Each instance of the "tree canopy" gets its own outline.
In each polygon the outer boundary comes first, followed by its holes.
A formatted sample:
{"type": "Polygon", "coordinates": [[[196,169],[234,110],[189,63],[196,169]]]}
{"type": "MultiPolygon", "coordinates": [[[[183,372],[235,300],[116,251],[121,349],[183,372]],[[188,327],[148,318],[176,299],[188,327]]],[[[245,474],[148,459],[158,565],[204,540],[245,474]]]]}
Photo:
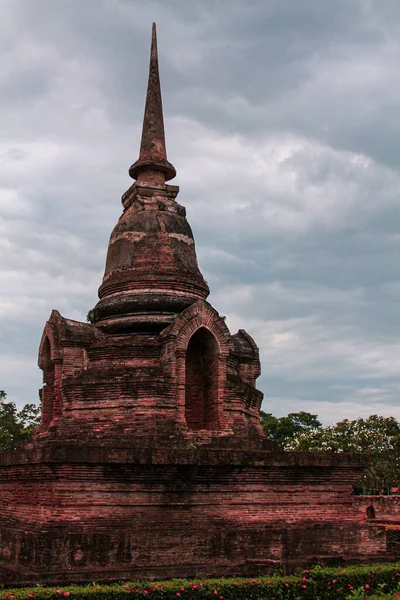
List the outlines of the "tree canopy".
{"type": "Polygon", "coordinates": [[[286,451],[313,452],[334,452],[365,453],[371,456],[371,464],[365,474],[354,487],[355,493],[364,494],[389,494],[391,488],[400,486],[400,425],[394,417],[387,417],[372,415],[367,418],[360,418],[353,420],[344,419],[331,426],[323,427],[315,415],[303,411],[298,413],[291,413],[285,417],[277,418],[268,413],[261,413],[261,423],[268,438],[281,445],[286,451]]]}
{"type": "Polygon", "coordinates": [[[14,402],[6,402],[7,396],[4,390],[0,390],[0,451],[15,449],[18,444],[30,440],[35,429],[40,421],[41,407],[34,404],[27,404],[19,411],[14,402]]]}
{"type": "Polygon", "coordinates": [[[269,413],[260,411],[260,418],[261,424],[268,438],[273,441],[284,447],[290,441],[297,435],[304,432],[310,432],[322,427],[322,423],[318,419],[316,415],[303,411],[295,413],[291,413],[286,416],[278,418],[269,413]]]}

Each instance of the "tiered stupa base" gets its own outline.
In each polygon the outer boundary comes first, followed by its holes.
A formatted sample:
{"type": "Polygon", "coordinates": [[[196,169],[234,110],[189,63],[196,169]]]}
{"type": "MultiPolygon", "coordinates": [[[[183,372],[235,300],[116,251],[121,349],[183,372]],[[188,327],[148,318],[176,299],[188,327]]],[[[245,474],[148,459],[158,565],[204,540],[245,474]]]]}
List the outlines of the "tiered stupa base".
{"type": "Polygon", "coordinates": [[[2,553],[0,570],[5,584],[80,582],[208,576],[251,576],[272,571],[280,564],[286,569],[318,563],[338,564],[388,559],[384,528],[371,527],[366,516],[361,518],[351,496],[351,485],[358,478],[364,467],[360,458],[341,455],[321,455],[221,448],[211,445],[189,450],[172,443],[170,448],[126,448],[98,443],[86,444],[42,443],[1,456],[1,533],[2,553]]]}

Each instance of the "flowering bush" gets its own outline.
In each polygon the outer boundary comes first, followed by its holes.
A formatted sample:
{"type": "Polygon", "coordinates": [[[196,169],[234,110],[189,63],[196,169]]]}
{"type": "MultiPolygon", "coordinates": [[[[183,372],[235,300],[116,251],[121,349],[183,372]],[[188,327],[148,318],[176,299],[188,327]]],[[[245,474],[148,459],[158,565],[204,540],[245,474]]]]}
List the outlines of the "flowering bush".
{"type": "Polygon", "coordinates": [[[176,580],[160,582],[133,582],[108,585],[93,584],[86,586],[47,587],[40,586],[28,589],[2,590],[0,594],[0,600],[26,600],[30,598],[38,600],[52,600],[67,597],[71,600],[126,600],[127,596],[135,600],[292,600],[371,600],[379,598],[400,598],[400,563],[393,564],[336,568],[325,568],[317,567],[288,576],[274,575],[251,578],[176,580]]]}

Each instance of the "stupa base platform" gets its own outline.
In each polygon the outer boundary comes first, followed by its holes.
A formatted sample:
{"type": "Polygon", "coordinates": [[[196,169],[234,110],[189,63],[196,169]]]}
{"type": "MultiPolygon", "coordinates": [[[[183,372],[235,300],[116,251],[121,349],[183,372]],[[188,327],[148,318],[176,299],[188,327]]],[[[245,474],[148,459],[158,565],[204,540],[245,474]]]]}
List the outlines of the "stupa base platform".
{"type": "Polygon", "coordinates": [[[384,527],[375,527],[362,516],[351,495],[351,486],[365,467],[363,457],[334,454],[307,454],[205,447],[189,450],[185,448],[120,448],[93,444],[87,448],[77,444],[39,443],[1,456],[0,479],[0,550],[1,554],[0,575],[5,585],[20,585],[36,583],[99,582],[133,579],[163,579],[175,577],[252,576],[273,571],[279,564],[286,570],[317,563],[338,564],[389,560],[384,527]]]}

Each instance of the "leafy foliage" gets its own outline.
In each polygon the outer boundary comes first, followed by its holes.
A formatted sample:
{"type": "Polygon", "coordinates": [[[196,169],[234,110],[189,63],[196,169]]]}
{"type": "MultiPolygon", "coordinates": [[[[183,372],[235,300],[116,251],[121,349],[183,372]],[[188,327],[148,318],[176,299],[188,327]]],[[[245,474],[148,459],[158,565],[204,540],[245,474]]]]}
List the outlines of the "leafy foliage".
{"type": "Polygon", "coordinates": [[[267,413],[261,413],[261,422],[267,436],[272,440],[282,445],[285,450],[294,451],[366,453],[371,456],[371,465],[355,487],[354,492],[360,494],[389,494],[391,487],[397,487],[400,482],[400,425],[394,417],[387,417],[372,415],[365,419],[361,418],[353,420],[345,419],[331,426],[323,427],[315,415],[304,412],[288,414],[278,419],[267,413]]]}
{"type": "Polygon", "coordinates": [[[97,322],[96,314],[94,309],[90,309],[92,310],[89,310],[86,316],[86,321],[93,324],[97,322]]]}
{"type": "Polygon", "coordinates": [[[177,579],[169,581],[154,582],[136,581],[124,584],[93,584],[84,586],[72,585],[59,588],[37,586],[33,588],[23,588],[0,591],[0,600],[24,600],[30,598],[46,600],[69,596],[71,600],[119,600],[127,597],[150,600],[309,600],[363,600],[367,598],[398,598],[400,586],[400,564],[388,564],[337,568],[325,568],[318,566],[289,576],[277,575],[262,576],[257,578],[207,579],[199,579],[189,580],[177,579]]]}
{"type": "Polygon", "coordinates": [[[15,449],[18,444],[30,440],[35,429],[40,421],[41,407],[34,404],[26,404],[19,412],[14,402],[6,402],[7,394],[2,390],[0,390],[0,451],[15,449]]]}
{"type": "Polygon", "coordinates": [[[269,439],[281,445],[285,448],[287,444],[290,444],[294,437],[302,433],[310,432],[322,427],[321,423],[318,419],[316,415],[303,411],[295,413],[291,413],[284,417],[278,418],[269,413],[260,411],[260,418],[261,424],[268,438],[269,439]]]}

